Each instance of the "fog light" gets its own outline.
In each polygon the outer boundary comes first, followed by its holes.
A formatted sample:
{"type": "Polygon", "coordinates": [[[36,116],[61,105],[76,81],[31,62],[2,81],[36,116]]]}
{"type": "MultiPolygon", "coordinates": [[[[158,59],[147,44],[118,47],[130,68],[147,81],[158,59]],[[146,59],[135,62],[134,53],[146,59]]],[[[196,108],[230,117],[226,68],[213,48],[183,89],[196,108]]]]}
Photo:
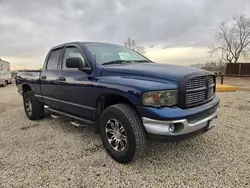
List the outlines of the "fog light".
{"type": "Polygon", "coordinates": [[[170,124],[169,127],[169,132],[173,133],[175,130],[175,125],[174,124],[170,124]]]}

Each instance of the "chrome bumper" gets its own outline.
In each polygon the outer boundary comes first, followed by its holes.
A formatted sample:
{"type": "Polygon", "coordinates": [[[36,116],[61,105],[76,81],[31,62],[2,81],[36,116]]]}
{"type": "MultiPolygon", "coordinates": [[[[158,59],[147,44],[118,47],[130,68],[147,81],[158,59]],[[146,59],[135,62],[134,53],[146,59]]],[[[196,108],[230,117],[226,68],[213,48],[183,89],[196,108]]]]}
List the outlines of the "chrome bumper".
{"type": "Polygon", "coordinates": [[[151,119],[143,117],[142,120],[143,120],[143,124],[147,133],[156,135],[169,136],[178,136],[187,134],[201,129],[207,126],[209,128],[213,128],[209,126],[210,122],[210,121],[218,117],[219,109],[217,109],[214,113],[202,119],[192,120],[192,122],[190,122],[186,119],[177,120],[167,121],[163,121],[151,119]],[[170,126],[173,126],[174,124],[175,130],[176,131],[171,132],[169,129],[170,126]]]}

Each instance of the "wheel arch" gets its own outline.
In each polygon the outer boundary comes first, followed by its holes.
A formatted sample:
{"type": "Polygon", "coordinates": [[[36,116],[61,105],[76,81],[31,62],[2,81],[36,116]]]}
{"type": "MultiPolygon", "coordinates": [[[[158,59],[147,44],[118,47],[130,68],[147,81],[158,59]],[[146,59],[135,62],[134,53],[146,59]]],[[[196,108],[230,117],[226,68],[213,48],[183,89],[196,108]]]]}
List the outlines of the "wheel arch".
{"type": "Polygon", "coordinates": [[[102,113],[106,108],[112,105],[118,104],[120,103],[124,103],[129,105],[134,108],[134,109],[138,116],[139,116],[139,114],[135,106],[130,100],[123,96],[116,94],[105,94],[98,97],[98,98],[96,102],[96,110],[95,114],[96,124],[96,130],[97,134],[99,132],[98,129],[99,120],[102,113]]]}
{"type": "Polygon", "coordinates": [[[31,87],[27,84],[23,84],[22,87],[22,92],[24,93],[28,91],[32,91],[31,87]]]}

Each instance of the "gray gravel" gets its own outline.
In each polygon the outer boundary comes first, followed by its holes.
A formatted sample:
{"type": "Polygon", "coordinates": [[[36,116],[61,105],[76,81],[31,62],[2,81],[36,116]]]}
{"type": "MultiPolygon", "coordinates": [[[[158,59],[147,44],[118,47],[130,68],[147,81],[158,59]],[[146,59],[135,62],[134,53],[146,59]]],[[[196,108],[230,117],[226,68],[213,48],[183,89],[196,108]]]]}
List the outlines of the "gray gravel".
{"type": "Polygon", "coordinates": [[[219,93],[219,97],[221,98],[220,117],[217,122],[217,127],[205,134],[190,140],[178,143],[164,143],[153,141],[149,141],[145,155],[133,164],[127,165],[122,165],[115,162],[105,153],[98,135],[94,134],[94,129],[90,127],[82,128],[77,128],[71,125],[68,121],[53,119],[49,117],[40,121],[31,121],[26,118],[22,107],[15,107],[4,112],[0,113],[0,187],[119,187],[242,187],[250,187],[250,92],[239,91],[235,93],[219,93]]]}

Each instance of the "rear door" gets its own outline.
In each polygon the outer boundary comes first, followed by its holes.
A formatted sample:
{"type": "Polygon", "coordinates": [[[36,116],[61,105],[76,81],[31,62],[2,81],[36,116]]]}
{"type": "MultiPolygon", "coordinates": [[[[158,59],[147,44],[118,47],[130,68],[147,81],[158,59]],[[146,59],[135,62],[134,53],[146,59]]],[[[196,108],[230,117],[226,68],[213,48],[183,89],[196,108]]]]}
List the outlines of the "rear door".
{"type": "Polygon", "coordinates": [[[84,56],[84,54],[79,47],[75,46],[66,46],[64,54],[61,69],[58,74],[58,93],[59,91],[58,99],[60,110],[74,115],[83,117],[87,119],[92,119],[94,115],[95,108],[91,106],[91,99],[90,101],[92,91],[91,82],[91,74],[94,74],[88,71],[80,70],[76,68],[66,68],[66,62],[67,58],[74,57],[81,58],[85,65],[85,69],[91,68],[90,64],[89,64],[84,56]]]}
{"type": "Polygon", "coordinates": [[[57,82],[58,74],[58,70],[59,62],[61,61],[62,57],[63,48],[57,48],[59,49],[55,49],[51,50],[48,56],[45,61],[45,65],[44,69],[43,69],[40,77],[41,83],[41,91],[44,103],[49,106],[55,109],[58,109],[58,103],[56,99],[57,99],[58,93],[57,91],[58,85],[57,86],[58,80],[57,82]]]}

